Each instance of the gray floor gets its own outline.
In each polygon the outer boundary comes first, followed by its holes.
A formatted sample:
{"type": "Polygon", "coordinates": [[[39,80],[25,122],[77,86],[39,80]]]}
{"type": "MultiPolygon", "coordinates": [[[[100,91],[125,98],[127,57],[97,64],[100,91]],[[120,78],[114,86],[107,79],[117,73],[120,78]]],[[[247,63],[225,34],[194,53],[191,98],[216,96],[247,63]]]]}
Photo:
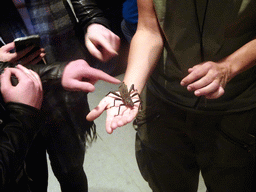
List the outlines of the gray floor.
{"type": "MultiPolygon", "coordinates": [[[[111,135],[107,134],[105,130],[105,121],[106,115],[105,113],[94,122],[97,124],[98,140],[91,145],[88,149],[85,157],[84,168],[88,178],[89,192],[150,192],[151,190],[141,176],[137,166],[134,151],[134,147],[135,131],[131,125],[128,125],[117,130],[111,135]]],[[[118,86],[99,81],[96,85],[96,91],[89,94],[89,101],[91,109],[95,107],[104,96],[111,90],[116,90],[118,86]]],[[[49,192],[60,192],[60,187],[49,166],[49,192]]],[[[201,178],[198,192],[206,192],[205,187],[201,178]]],[[[117,77],[122,81],[123,74],[117,77]]]]}

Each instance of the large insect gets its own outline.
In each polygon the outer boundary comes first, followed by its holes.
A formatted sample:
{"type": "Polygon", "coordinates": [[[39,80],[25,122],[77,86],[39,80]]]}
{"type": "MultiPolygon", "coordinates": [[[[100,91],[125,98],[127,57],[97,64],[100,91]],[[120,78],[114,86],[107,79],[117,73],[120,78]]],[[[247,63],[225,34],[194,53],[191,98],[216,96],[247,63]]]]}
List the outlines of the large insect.
{"type": "Polygon", "coordinates": [[[118,114],[114,116],[118,116],[120,113],[121,106],[126,106],[132,108],[133,108],[135,103],[140,102],[140,97],[138,100],[134,101],[131,99],[137,95],[139,98],[139,95],[134,88],[134,84],[132,84],[128,92],[127,85],[123,82],[122,82],[118,90],[119,92],[120,93],[111,91],[105,96],[109,96],[107,95],[112,94],[116,96],[118,96],[114,98],[114,104],[110,108],[115,106],[115,102],[116,100],[123,101],[123,102],[124,103],[119,105],[118,114]]]}

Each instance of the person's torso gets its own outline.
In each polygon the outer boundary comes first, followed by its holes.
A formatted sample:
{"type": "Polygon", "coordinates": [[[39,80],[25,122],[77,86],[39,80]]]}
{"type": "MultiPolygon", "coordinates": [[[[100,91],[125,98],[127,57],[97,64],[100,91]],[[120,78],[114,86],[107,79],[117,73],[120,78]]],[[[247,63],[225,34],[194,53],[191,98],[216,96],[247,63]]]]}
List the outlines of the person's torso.
{"type": "Polygon", "coordinates": [[[256,5],[256,1],[236,0],[219,1],[199,0],[176,1],[170,0],[154,0],[154,3],[159,22],[163,30],[167,43],[163,56],[153,74],[149,84],[150,88],[159,96],[168,102],[171,102],[189,108],[197,107],[203,110],[230,111],[245,110],[256,106],[256,99],[255,95],[256,83],[256,71],[255,67],[237,76],[229,82],[225,89],[225,93],[221,98],[214,100],[208,100],[206,104],[202,102],[184,87],[180,86],[180,81],[188,74],[187,69],[197,64],[207,61],[217,61],[231,54],[255,37],[256,33],[256,15],[255,11],[256,5]]]}

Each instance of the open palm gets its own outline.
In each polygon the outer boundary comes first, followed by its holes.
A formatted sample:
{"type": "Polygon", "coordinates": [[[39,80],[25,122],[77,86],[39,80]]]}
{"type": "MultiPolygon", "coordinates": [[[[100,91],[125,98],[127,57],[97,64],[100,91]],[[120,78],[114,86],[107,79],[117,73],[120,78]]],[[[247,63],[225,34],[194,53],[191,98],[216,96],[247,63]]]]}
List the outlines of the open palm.
{"type": "Polygon", "coordinates": [[[92,121],[99,117],[106,109],[107,113],[106,124],[106,129],[107,133],[111,134],[116,128],[121,127],[133,121],[133,120],[136,116],[140,107],[140,102],[139,95],[132,92],[130,97],[134,105],[132,106],[126,104],[124,99],[117,95],[121,95],[120,94],[119,90],[115,92],[111,92],[100,101],[99,105],[92,110],[86,117],[88,121],[92,121]]]}

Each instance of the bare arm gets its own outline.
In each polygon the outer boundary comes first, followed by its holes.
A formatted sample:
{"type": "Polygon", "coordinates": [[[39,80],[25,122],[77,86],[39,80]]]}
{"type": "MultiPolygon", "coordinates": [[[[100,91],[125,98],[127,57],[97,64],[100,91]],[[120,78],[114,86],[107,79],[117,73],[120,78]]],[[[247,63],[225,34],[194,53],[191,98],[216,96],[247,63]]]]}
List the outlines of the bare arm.
{"type": "Polygon", "coordinates": [[[163,39],[161,33],[160,27],[157,19],[156,14],[154,9],[153,0],[137,0],[139,16],[138,23],[138,27],[136,32],[132,40],[129,54],[127,70],[125,74],[124,81],[129,88],[133,83],[140,94],[146,82],[154,68],[162,52],[163,48],[163,39]]]}
{"type": "MultiPolygon", "coordinates": [[[[154,11],[153,0],[137,0],[139,14],[138,27],[136,33],[132,39],[128,61],[128,66],[125,75],[124,79],[124,83],[130,88],[133,83],[135,88],[140,94],[143,89],[147,80],[154,68],[162,52],[164,44],[157,18],[154,11]]],[[[121,127],[132,121],[136,116],[138,112],[139,107],[139,103],[137,103],[132,107],[124,106],[121,110],[120,115],[116,115],[120,105],[122,105],[121,101],[117,106],[113,107],[114,99],[110,96],[106,96],[99,104],[96,108],[91,111],[87,116],[87,120],[91,121],[95,119],[101,115],[105,109],[107,110],[106,129],[107,133],[112,133],[117,127],[121,127]]]]}

